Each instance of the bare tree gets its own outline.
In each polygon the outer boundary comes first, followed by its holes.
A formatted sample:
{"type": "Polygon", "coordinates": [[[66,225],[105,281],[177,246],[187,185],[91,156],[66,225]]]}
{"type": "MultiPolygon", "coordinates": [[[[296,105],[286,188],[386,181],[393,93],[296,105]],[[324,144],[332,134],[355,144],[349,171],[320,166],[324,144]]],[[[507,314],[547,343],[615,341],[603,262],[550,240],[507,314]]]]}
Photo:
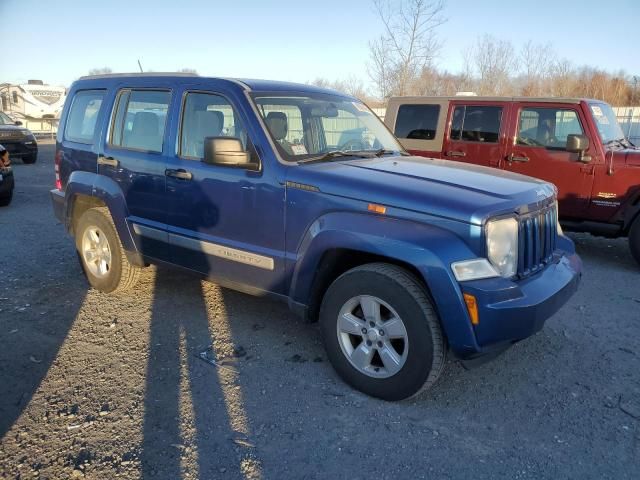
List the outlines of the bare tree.
{"type": "Polygon", "coordinates": [[[478,81],[478,90],[481,95],[505,95],[513,93],[511,78],[516,73],[518,64],[514,51],[513,45],[509,41],[501,40],[485,34],[477,42],[472,51],[473,61],[479,76],[478,81]]]}
{"type": "Polygon", "coordinates": [[[102,67],[100,68],[93,68],[89,70],[88,75],[97,75],[108,74],[113,73],[112,69],[108,67],[102,67]]]}
{"type": "Polygon", "coordinates": [[[569,60],[564,59],[555,62],[552,68],[550,83],[550,94],[557,96],[570,96],[575,89],[576,78],[575,73],[575,69],[569,60]]]}
{"type": "Polygon", "coordinates": [[[359,99],[368,104],[375,103],[368,93],[362,80],[355,76],[351,75],[345,79],[332,81],[325,78],[319,77],[309,83],[318,87],[331,89],[347,93],[359,99]]]}
{"type": "Polygon", "coordinates": [[[368,68],[369,77],[374,84],[380,97],[385,101],[393,94],[396,81],[396,73],[392,65],[391,54],[391,48],[384,36],[382,36],[369,44],[370,54],[370,61],[368,68]]]}
{"type": "Polygon", "coordinates": [[[522,47],[520,54],[520,63],[523,75],[524,84],[522,88],[522,94],[528,96],[542,95],[548,91],[547,81],[552,74],[555,62],[555,53],[552,48],[551,44],[536,44],[529,40],[522,47]]]}
{"type": "Polygon", "coordinates": [[[431,66],[441,47],[436,34],[437,27],[446,21],[443,15],[445,0],[374,0],[375,9],[384,26],[385,31],[379,38],[369,44],[370,54],[369,74],[383,99],[392,94],[405,95],[409,85],[426,67],[431,66]]]}

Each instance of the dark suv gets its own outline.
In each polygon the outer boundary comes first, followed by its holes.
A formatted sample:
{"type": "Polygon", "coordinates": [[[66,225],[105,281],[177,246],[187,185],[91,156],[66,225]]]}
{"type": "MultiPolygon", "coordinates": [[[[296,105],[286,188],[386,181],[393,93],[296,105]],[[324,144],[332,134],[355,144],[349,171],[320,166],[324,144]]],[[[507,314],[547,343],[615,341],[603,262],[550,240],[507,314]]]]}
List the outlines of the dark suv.
{"type": "Polygon", "coordinates": [[[558,230],[556,192],[551,184],[513,173],[496,176],[494,169],[409,156],[376,115],[356,98],[311,86],[269,81],[220,79],[183,75],[139,74],[83,78],[72,85],[62,115],[55,156],[56,188],[51,192],[55,213],[73,236],[88,283],[105,292],[134,290],[138,273],[146,264],[164,262],[196,272],[223,286],[288,302],[291,309],[310,321],[319,320],[328,357],[339,374],[353,386],[369,394],[391,400],[406,398],[433,384],[444,368],[447,351],[464,360],[495,353],[535,333],[570,297],[577,288],[582,265],[571,241],[558,230]]]}
{"type": "Polygon", "coordinates": [[[23,127],[21,122],[12,120],[9,116],[0,111],[0,142],[9,152],[12,159],[21,158],[24,164],[32,164],[37,161],[38,147],[36,139],[31,131],[23,127]]]}
{"type": "Polygon", "coordinates": [[[11,203],[13,195],[14,185],[14,181],[12,169],[10,165],[5,165],[5,159],[8,157],[6,148],[0,144],[0,207],[7,206],[11,203]]]}

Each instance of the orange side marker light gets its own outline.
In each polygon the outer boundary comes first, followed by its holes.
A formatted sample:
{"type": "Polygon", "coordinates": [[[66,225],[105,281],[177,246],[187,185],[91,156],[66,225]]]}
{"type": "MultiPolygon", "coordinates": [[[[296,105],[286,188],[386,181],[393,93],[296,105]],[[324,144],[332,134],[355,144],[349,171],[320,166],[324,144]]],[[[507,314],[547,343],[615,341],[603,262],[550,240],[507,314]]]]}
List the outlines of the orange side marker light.
{"type": "Polygon", "coordinates": [[[464,292],[463,296],[471,319],[471,323],[474,325],[479,325],[479,317],[476,298],[472,295],[464,292]]]}
{"type": "Polygon", "coordinates": [[[374,204],[370,203],[369,205],[368,203],[368,210],[375,213],[382,214],[386,214],[386,207],[382,205],[374,204]]]}

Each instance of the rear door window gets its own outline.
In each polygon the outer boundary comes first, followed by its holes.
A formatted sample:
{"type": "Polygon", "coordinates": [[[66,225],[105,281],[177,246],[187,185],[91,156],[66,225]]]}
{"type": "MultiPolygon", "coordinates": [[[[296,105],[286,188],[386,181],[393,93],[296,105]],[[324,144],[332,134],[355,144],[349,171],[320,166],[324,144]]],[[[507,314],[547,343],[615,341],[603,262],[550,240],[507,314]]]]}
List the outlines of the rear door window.
{"type": "Polygon", "coordinates": [[[582,134],[584,133],[576,111],[568,109],[558,108],[536,108],[528,107],[521,110],[519,115],[518,132],[516,143],[523,146],[534,146],[543,147],[549,149],[554,149],[565,150],[567,138],[569,134],[582,134]]]}
{"type": "Polygon", "coordinates": [[[89,144],[93,142],[99,112],[105,94],[105,90],[86,90],[77,92],[74,97],[66,122],[64,134],[64,139],[74,142],[89,144]]]}
{"type": "Polygon", "coordinates": [[[455,107],[452,119],[450,135],[451,140],[457,140],[474,142],[493,143],[498,143],[502,116],[502,107],[496,106],[466,106],[463,105],[455,107]]]}
{"type": "Polygon", "coordinates": [[[432,140],[435,138],[440,110],[440,105],[423,105],[417,104],[415,105],[401,105],[398,111],[394,134],[399,138],[407,139],[432,140]]]}
{"type": "Polygon", "coordinates": [[[164,135],[170,98],[170,91],[136,90],[122,90],[119,95],[111,136],[111,145],[128,149],[153,152],[162,152],[164,135]]]}

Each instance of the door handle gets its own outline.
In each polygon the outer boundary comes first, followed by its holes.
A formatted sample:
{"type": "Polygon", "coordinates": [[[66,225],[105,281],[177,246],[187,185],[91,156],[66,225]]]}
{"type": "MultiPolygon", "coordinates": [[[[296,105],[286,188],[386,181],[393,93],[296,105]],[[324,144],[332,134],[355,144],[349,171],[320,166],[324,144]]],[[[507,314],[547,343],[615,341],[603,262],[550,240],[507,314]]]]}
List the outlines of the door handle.
{"type": "Polygon", "coordinates": [[[447,157],[448,156],[455,157],[464,157],[466,156],[466,152],[458,151],[448,151],[450,152],[446,152],[447,157]]]}
{"type": "Polygon", "coordinates": [[[113,157],[109,156],[108,157],[102,156],[98,156],[98,157],[97,161],[98,165],[104,165],[111,166],[115,168],[119,167],[119,161],[113,157]]]}
{"type": "Polygon", "coordinates": [[[165,171],[165,175],[167,176],[176,178],[184,180],[191,180],[193,176],[192,173],[187,171],[183,169],[166,169],[165,171]]]}
{"type": "Polygon", "coordinates": [[[507,159],[511,164],[511,162],[515,162],[526,163],[530,161],[529,157],[525,156],[519,156],[511,154],[507,158],[507,159]]]}

